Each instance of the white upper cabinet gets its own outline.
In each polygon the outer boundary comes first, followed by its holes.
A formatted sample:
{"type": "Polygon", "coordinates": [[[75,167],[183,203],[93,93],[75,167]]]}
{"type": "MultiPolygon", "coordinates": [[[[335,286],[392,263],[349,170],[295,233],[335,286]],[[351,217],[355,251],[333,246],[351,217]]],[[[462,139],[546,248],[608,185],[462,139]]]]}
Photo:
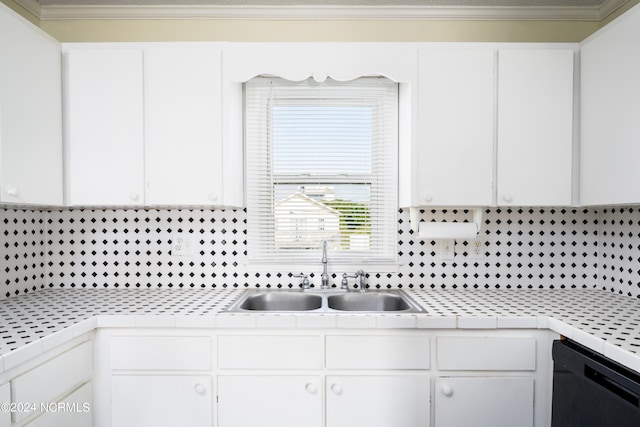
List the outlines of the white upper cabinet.
{"type": "Polygon", "coordinates": [[[61,66],[60,44],[0,3],[0,196],[0,201],[6,203],[62,205],[63,176],[62,141],[61,66]]]}
{"type": "Polygon", "coordinates": [[[79,206],[243,206],[243,83],[259,75],[273,75],[292,80],[314,79],[321,82],[329,78],[344,81],[371,75],[387,77],[399,83],[399,206],[568,206],[572,204],[572,184],[575,46],[485,44],[343,43],[99,43],[67,45],[67,204],[79,206]]]}
{"type": "Polygon", "coordinates": [[[640,63],[640,5],[628,12],[585,41],[581,48],[581,205],[599,205],[636,203],[640,202],[640,171],[638,160],[640,156],[640,63]]]}
{"type": "Polygon", "coordinates": [[[143,58],[141,49],[95,49],[73,49],[67,53],[66,97],[67,115],[67,203],[71,205],[112,205],[123,206],[144,204],[144,168],[143,83],[143,58]]]}
{"type": "Polygon", "coordinates": [[[422,47],[419,52],[419,72],[417,140],[410,146],[410,203],[401,195],[400,206],[460,206],[464,207],[502,205],[533,206],[568,206],[572,204],[573,119],[574,111],[574,50],[572,46],[560,47],[493,44],[436,45],[422,47]]]}
{"type": "Polygon", "coordinates": [[[78,206],[208,206],[242,206],[242,191],[237,187],[242,181],[242,160],[237,153],[242,151],[242,147],[231,150],[223,143],[222,110],[221,49],[211,44],[92,44],[87,46],[67,45],[67,130],[68,164],[67,204],[78,206]]]}
{"type": "Polygon", "coordinates": [[[534,206],[570,206],[572,201],[573,117],[573,104],[574,50],[569,48],[515,48],[498,50],[498,65],[497,176],[497,205],[534,206]]]}
{"type": "Polygon", "coordinates": [[[206,48],[152,48],[145,50],[145,84],[147,203],[151,205],[205,205],[222,203],[222,117],[221,54],[219,49],[206,48]]]}
{"type": "Polygon", "coordinates": [[[413,191],[413,206],[487,206],[493,203],[493,157],[495,110],[495,50],[490,48],[448,48],[435,47],[420,49],[419,56],[418,135],[417,156],[412,160],[417,182],[413,191]]]}

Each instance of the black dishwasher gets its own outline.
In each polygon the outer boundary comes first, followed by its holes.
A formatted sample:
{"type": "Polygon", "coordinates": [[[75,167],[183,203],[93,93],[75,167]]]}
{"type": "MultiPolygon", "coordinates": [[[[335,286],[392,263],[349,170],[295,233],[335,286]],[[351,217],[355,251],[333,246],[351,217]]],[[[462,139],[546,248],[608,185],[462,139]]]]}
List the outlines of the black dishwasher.
{"type": "Polygon", "coordinates": [[[552,350],[554,365],[552,408],[552,427],[640,427],[640,374],[621,365],[570,340],[554,341],[552,350]]]}

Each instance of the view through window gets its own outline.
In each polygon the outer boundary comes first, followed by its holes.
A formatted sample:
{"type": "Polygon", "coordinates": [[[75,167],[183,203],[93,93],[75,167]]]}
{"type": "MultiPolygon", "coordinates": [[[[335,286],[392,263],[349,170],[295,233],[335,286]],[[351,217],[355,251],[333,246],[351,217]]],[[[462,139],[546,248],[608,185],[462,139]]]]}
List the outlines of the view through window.
{"type": "Polygon", "coordinates": [[[276,79],[258,78],[246,85],[248,220],[250,255],[263,259],[304,260],[311,252],[316,258],[323,241],[327,240],[329,249],[343,259],[392,258],[395,229],[397,170],[397,88],[394,82],[379,78],[365,78],[346,83],[305,81],[298,83],[276,79]]]}

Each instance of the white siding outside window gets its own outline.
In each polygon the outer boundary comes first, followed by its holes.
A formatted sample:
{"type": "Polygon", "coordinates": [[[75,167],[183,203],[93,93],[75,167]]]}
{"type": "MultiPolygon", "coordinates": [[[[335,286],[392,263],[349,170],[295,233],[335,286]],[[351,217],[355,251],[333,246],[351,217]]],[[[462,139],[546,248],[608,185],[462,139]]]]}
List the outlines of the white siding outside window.
{"type": "Polygon", "coordinates": [[[392,263],[396,262],[397,221],[398,84],[384,78],[368,77],[348,82],[337,82],[329,79],[320,83],[310,80],[299,82],[260,77],[245,84],[245,130],[246,146],[248,253],[250,264],[290,264],[316,262],[324,240],[328,241],[332,263],[392,263]]]}

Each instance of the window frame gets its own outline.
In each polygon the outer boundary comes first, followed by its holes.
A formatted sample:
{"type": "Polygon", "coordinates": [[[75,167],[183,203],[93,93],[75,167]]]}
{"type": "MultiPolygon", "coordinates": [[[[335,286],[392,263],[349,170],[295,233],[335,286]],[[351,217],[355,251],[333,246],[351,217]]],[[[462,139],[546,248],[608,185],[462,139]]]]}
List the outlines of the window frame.
{"type": "MultiPolygon", "coordinates": [[[[320,245],[317,250],[306,249],[300,258],[292,257],[292,250],[280,250],[276,249],[275,226],[275,186],[306,183],[318,185],[333,184],[370,185],[369,204],[377,200],[374,193],[379,192],[386,193],[387,198],[385,202],[369,208],[376,211],[376,220],[371,222],[371,236],[377,236],[370,243],[384,242],[385,252],[374,251],[373,257],[371,251],[330,251],[330,263],[339,265],[344,268],[348,266],[361,267],[368,264],[375,264],[377,270],[396,271],[398,266],[397,242],[398,193],[399,105],[399,84],[388,79],[380,77],[366,77],[349,82],[333,82],[329,84],[348,85],[385,84],[395,92],[392,98],[394,106],[382,105],[387,98],[383,97],[368,103],[377,115],[392,112],[393,117],[374,121],[376,128],[371,130],[373,134],[384,134],[385,138],[373,138],[373,145],[371,151],[371,173],[365,173],[317,175],[293,174],[275,174],[273,164],[272,136],[269,132],[273,117],[261,117],[262,122],[257,126],[247,118],[252,115],[247,97],[252,85],[257,84],[285,85],[319,84],[310,80],[303,82],[289,82],[282,79],[261,76],[246,82],[244,86],[245,114],[245,167],[247,171],[247,227],[248,253],[247,266],[249,270],[264,270],[265,267],[283,269],[288,264],[294,272],[296,267],[302,269],[309,265],[317,266],[320,260],[320,245]],[[252,184],[254,177],[249,158],[254,155],[254,162],[260,160],[260,155],[251,152],[256,141],[249,141],[255,131],[248,129],[254,125],[268,134],[266,146],[260,147],[269,164],[268,168],[271,172],[270,189],[272,193],[267,211],[273,227],[269,230],[256,233],[251,221],[258,215],[252,215],[256,208],[252,202],[252,184]],[[255,243],[254,239],[268,241],[270,252],[255,254],[262,243],[255,243]],[[392,122],[392,132],[383,128],[392,122]],[[386,170],[379,172],[382,162],[386,170]],[[390,186],[387,182],[391,176],[393,181],[390,186]],[[271,236],[264,238],[267,232],[271,232],[271,236]],[[387,209],[382,215],[377,212],[387,209]],[[381,160],[381,156],[391,158],[381,160]]],[[[331,99],[317,99],[319,105],[336,104],[331,99]]],[[[264,109],[268,114],[280,102],[264,109]]],[[[361,97],[352,104],[363,105],[361,97]]],[[[345,95],[341,97],[342,102],[350,97],[345,95]]]]}

